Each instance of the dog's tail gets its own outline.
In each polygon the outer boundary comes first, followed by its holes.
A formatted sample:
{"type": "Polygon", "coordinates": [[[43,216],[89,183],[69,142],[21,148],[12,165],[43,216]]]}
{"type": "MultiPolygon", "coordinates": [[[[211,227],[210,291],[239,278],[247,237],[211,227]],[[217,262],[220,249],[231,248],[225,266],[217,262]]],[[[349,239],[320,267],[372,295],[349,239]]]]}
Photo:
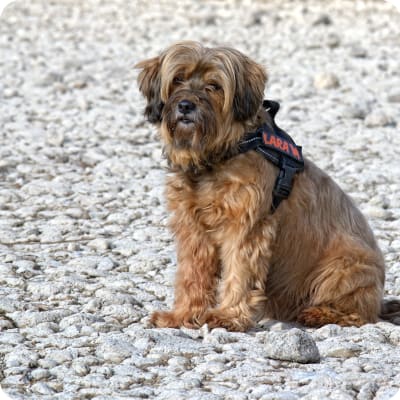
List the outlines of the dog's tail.
{"type": "Polygon", "coordinates": [[[381,305],[381,311],[379,317],[379,318],[383,320],[388,321],[396,325],[400,325],[400,299],[394,298],[390,298],[392,299],[383,299],[381,305]]]}

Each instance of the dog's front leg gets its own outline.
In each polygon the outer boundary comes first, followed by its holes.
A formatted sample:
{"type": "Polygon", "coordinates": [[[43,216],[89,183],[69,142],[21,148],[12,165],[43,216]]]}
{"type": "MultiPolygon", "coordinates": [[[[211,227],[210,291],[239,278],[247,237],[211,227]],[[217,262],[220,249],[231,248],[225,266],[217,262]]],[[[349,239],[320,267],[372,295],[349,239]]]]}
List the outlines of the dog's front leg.
{"type": "Polygon", "coordinates": [[[210,328],[222,327],[232,331],[245,331],[253,325],[255,320],[263,312],[267,298],[265,289],[272,250],[272,245],[275,238],[276,225],[272,217],[260,222],[249,232],[244,235],[237,233],[238,242],[225,242],[221,249],[221,255],[223,267],[222,272],[222,287],[219,306],[207,312],[204,317],[203,323],[207,323],[210,328]]]}
{"type": "Polygon", "coordinates": [[[199,327],[203,315],[209,307],[214,307],[216,302],[216,289],[219,272],[219,262],[216,248],[209,241],[209,239],[203,231],[193,232],[193,226],[186,226],[182,220],[173,227],[177,238],[178,266],[175,287],[175,296],[174,307],[172,311],[153,313],[151,321],[156,327],[177,327],[184,326],[192,328],[199,327]]]}
{"type": "Polygon", "coordinates": [[[267,299],[265,289],[270,258],[272,253],[271,249],[275,236],[276,227],[271,217],[271,221],[260,221],[249,233],[237,232],[229,238],[237,237],[239,241],[227,240],[221,248],[221,256],[223,265],[222,278],[222,289],[219,307],[208,311],[203,318],[203,322],[208,324],[209,328],[222,327],[232,331],[245,331],[254,324],[254,320],[262,314],[267,299]]]}

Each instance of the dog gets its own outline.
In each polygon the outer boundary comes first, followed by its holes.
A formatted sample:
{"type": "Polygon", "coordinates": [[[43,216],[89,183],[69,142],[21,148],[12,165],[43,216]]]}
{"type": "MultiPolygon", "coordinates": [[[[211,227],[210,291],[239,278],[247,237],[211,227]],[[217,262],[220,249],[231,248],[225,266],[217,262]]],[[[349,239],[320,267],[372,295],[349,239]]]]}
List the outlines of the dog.
{"type": "MultiPolygon", "coordinates": [[[[155,327],[198,327],[208,323],[209,328],[222,327],[232,331],[246,331],[262,318],[297,322],[308,327],[320,327],[326,324],[357,326],[376,322],[381,311],[385,274],[383,257],[367,221],[351,200],[328,175],[307,158],[301,159],[303,164],[289,178],[290,193],[278,199],[274,194],[283,169],[267,159],[261,151],[240,151],[248,134],[264,126],[280,131],[273,120],[278,105],[272,101],[263,106],[263,98],[267,77],[266,69],[240,52],[230,47],[208,48],[197,42],[187,41],[172,45],[158,56],[138,63],[138,87],[147,102],[144,113],[148,120],[158,127],[169,172],[166,184],[167,207],[171,214],[170,227],[175,237],[178,261],[174,303],[172,311],[155,311],[150,320],[155,327]]],[[[300,150],[286,135],[274,142],[282,148],[274,152],[279,158],[292,145],[300,159],[300,150]]],[[[389,306],[385,312],[394,312],[389,306]]]]}

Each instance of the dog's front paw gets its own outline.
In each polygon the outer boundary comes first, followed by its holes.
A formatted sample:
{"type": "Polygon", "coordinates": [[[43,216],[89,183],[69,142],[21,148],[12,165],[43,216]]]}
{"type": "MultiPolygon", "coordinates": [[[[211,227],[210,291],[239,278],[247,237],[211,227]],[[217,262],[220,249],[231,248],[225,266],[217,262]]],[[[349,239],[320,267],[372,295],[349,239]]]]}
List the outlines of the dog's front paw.
{"type": "Polygon", "coordinates": [[[251,319],[246,318],[237,316],[223,310],[214,309],[207,312],[203,317],[202,322],[207,324],[210,329],[221,327],[226,329],[229,331],[243,332],[246,331],[254,325],[251,319]]]}
{"type": "Polygon", "coordinates": [[[152,314],[152,315],[150,319],[151,324],[159,328],[178,328],[181,324],[181,318],[178,317],[175,312],[171,311],[170,312],[164,311],[157,311],[152,314]]]}
{"type": "Polygon", "coordinates": [[[197,320],[192,314],[185,312],[180,312],[175,310],[173,311],[157,311],[153,313],[150,319],[151,324],[159,328],[178,328],[184,326],[188,328],[198,328],[200,325],[197,320]]]}

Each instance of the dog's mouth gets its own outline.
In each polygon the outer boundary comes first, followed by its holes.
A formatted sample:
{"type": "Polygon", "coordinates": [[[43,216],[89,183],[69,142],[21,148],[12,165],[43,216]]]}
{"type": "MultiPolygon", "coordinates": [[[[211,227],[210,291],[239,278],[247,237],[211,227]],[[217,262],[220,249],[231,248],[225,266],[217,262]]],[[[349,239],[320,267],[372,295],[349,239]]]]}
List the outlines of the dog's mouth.
{"type": "Polygon", "coordinates": [[[185,125],[185,126],[194,124],[195,122],[194,120],[189,117],[185,116],[184,116],[177,118],[177,124],[181,124],[185,125]]]}

